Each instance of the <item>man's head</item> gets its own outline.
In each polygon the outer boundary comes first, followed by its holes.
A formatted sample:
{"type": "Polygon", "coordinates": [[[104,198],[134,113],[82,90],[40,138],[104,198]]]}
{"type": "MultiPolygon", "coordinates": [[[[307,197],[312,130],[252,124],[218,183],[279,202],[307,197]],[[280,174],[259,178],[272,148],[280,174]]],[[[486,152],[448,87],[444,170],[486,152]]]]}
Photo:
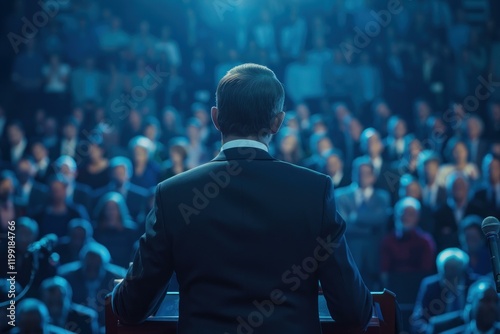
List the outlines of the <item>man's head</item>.
{"type": "Polygon", "coordinates": [[[344,161],[342,152],[338,150],[334,149],[333,149],[325,153],[326,163],[326,173],[332,177],[338,173],[342,173],[344,168],[344,161]]]}
{"type": "Polygon", "coordinates": [[[106,247],[96,242],[91,242],[84,246],[80,252],[80,260],[82,263],[82,267],[85,279],[89,281],[100,279],[104,275],[106,266],[110,263],[111,259],[110,253],[106,247]]]}
{"type": "Polygon", "coordinates": [[[421,206],[418,200],[412,197],[404,197],[397,202],[395,206],[395,225],[397,230],[402,231],[410,231],[415,229],[418,225],[419,217],[421,206]]]}
{"type": "Polygon", "coordinates": [[[273,72],[267,67],[255,64],[243,64],[233,68],[221,79],[218,85],[216,95],[216,107],[212,107],[211,114],[215,126],[222,134],[223,138],[253,138],[268,143],[271,135],[277,134],[284,119],[284,112],[283,112],[285,93],[282,85],[273,72]]]}
{"type": "Polygon", "coordinates": [[[469,254],[477,254],[485,245],[485,237],[482,231],[481,226],[482,220],[480,216],[474,215],[469,215],[462,219],[459,225],[459,237],[461,248],[469,254]]]}
{"type": "Polygon", "coordinates": [[[367,188],[371,187],[375,184],[376,178],[374,172],[374,168],[372,164],[370,159],[366,156],[356,158],[353,162],[352,173],[352,180],[357,183],[359,187],[363,188],[367,188]]]}
{"type": "Polygon", "coordinates": [[[69,221],[68,226],[68,234],[70,241],[70,247],[74,250],[79,252],[82,248],[92,240],[93,236],[93,228],[90,222],[84,219],[76,218],[69,221]]]}
{"type": "Polygon", "coordinates": [[[417,170],[419,177],[424,183],[429,184],[433,184],[437,176],[440,164],[440,159],[437,154],[430,150],[425,150],[420,153],[417,159],[417,170]]]}
{"type": "Polygon", "coordinates": [[[12,199],[15,191],[16,190],[18,185],[18,181],[15,174],[12,172],[8,170],[3,170],[5,171],[0,172],[0,204],[2,204],[12,199]]]}
{"type": "Polygon", "coordinates": [[[15,146],[19,144],[24,138],[24,129],[21,122],[17,121],[13,121],[7,128],[7,136],[9,143],[11,146],[15,146]]]}
{"type": "Polygon", "coordinates": [[[67,314],[71,306],[72,294],[72,289],[70,285],[67,280],[59,276],[55,276],[50,278],[46,279],[41,283],[40,290],[40,295],[41,299],[47,307],[50,315],[53,320],[63,317],[67,314]]]}
{"type": "Polygon", "coordinates": [[[406,196],[411,197],[419,201],[422,197],[422,190],[417,178],[416,178],[410,174],[405,174],[401,177],[400,181],[399,190],[399,198],[408,197],[406,196]]]}
{"type": "Polygon", "coordinates": [[[57,173],[61,175],[65,178],[68,183],[72,183],[76,178],[77,174],[77,165],[75,161],[72,157],[67,155],[63,155],[58,158],[54,163],[55,168],[57,173]]]}
{"type": "Polygon", "coordinates": [[[17,321],[16,326],[19,334],[30,334],[35,333],[44,334],[49,333],[48,327],[49,313],[46,306],[40,301],[32,298],[28,298],[20,302],[17,308],[17,321]]]}
{"type": "Polygon", "coordinates": [[[16,175],[21,185],[24,185],[27,181],[32,181],[36,173],[36,171],[34,163],[29,157],[25,156],[18,160],[16,168],[16,175]]]}
{"type": "Polygon", "coordinates": [[[467,201],[469,194],[469,181],[467,178],[467,176],[460,172],[454,172],[447,177],[446,182],[447,191],[449,198],[453,199],[456,204],[462,204],[467,201]]]}
{"type": "Polygon", "coordinates": [[[62,175],[58,174],[54,174],[50,179],[48,183],[50,191],[50,197],[53,205],[61,204],[62,203],[66,201],[68,183],[66,179],[62,175]]]}
{"type": "Polygon", "coordinates": [[[448,281],[453,284],[458,283],[458,279],[466,272],[469,265],[469,256],[465,252],[458,248],[447,248],[439,253],[436,260],[436,264],[438,272],[442,278],[448,281]]]}
{"type": "Polygon", "coordinates": [[[129,159],[125,157],[120,156],[114,158],[110,160],[111,176],[112,180],[120,187],[126,183],[131,177],[133,173],[132,163],[129,159]]]}
{"type": "Polygon", "coordinates": [[[368,155],[371,157],[378,157],[381,155],[384,148],[381,140],[380,135],[374,128],[367,128],[361,133],[360,140],[360,146],[363,153],[368,155]]]}
{"type": "Polygon", "coordinates": [[[482,166],[482,170],[483,176],[486,182],[492,185],[500,184],[500,159],[492,154],[487,154],[483,159],[482,166]]]}
{"type": "Polygon", "coordinates": [[[494,283],[492,281],[485,279],[480,279],[470,286],[467,297],[466,313],[470,317],[470,321],[475,320],[477,329],[483,332],[488,332],[494,325],[497,320],[500,309],[499,300],[494,283]]]}

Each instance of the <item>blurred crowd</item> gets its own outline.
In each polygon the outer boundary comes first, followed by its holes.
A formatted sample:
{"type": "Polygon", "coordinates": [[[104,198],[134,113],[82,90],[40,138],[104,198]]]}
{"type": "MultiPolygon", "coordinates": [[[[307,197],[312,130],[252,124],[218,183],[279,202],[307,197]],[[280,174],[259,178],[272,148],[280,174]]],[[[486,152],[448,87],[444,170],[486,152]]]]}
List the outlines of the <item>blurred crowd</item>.
{"type": "Polygon", "coordinates": [[[38,314],[40,321],[78,333],[98,333],[104,324],[104,296],[113,289],[113,279],[123,277],[149,212],[157,183],[211,160],[219,153],[220,136],[211,123],[210,112],[218,80],[232,67],[247,61],[265,65],[274,70],[287,92],[285,123],[269,149],[276,158],[330,175],[336,187],[337,209],[347,223],[346,237],[361,274],[371,290],[389,288],[397,293],[406,325],[415,333],[436,333],[456,327],[486,332],[494,326],[500,310],[491,280],[491,265],[480,222],[488,215],[500,217],[500,19],[496,1],[477,1],[479,12],[466,8],[466,1],[304,1],[164,1],[158,11],[165,11],[165,20],[125,15],[123,9],[91,0],[58,1],[58,12],[31,37],[24,36],[23,24],[39,12],[49,12],[51,1],[19,1],[4,24],[19,37],[8,37],[15,54],[10,74],[14,103],[0,103],[0,233],[4,234],[1,259],[6,259],[7,221],[16,220],[16,245],[19,291],[30,282],[31,255],[27,246],[50,232],[60,238],[56,247],[59,258],[43,258],[21,310],[38,314]]]}

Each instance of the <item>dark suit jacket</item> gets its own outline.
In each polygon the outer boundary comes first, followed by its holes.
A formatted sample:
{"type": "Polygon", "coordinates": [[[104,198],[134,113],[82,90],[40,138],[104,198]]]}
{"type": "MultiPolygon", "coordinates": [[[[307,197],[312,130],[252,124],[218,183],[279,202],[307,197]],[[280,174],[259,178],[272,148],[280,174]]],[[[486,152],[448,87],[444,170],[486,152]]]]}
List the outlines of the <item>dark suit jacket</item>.
{"type": "Polygon", "coordinates": [[[93,209],[92,202],[92,188],[87,185],[80,183],[76,182],[75,181],[74,186],[72,201],[73,203],[82,205],[86,209],[90,216],[92,213],[92,207],[93,209]]]}
{"type": "Polygon", "coordinates": [[[496,207],[496,203],[494,203],[491,192],[493,186],[487,185],[480,188],[475,192],[472,200],[471,201],[471,209],[473,213],[478,215],[481,217],[493,216],[496,217],[500,216],[500,207],[496,207]]]}
{"type": "Polygon", "coordinates": [[[72,303],[68,316],[66,320],[65,329],[75,333],[80,333],[97,334],[99,330],[98,321],[98,315],[96,311],[88,307],[83,306],[78,304],[72,303]]]}
{"type": "Polygon", "coordinates": [[[371,316],[372,299],[360,276],[344,239],[345,223],[336,210],[331,179],[323,174],[276,160],[263,150],[245,147],[224,150],[213,161],[164,181],[157,186],[154,208],[148,216],[145,234],[141,237],[138,251],[125,279],[113,292],[112,306],[119,319],[125,323],[138,323],[157,310],[164,296],[173,271],[177,273],[180,295],[178,333],[217,333],[245,331],[256,321],[248,318],[253,313],[267,314],[264,321],[258,324],[258,333],[321,333],[318,312],[318,280],[320,281],[332,316],[340,323],[360,329],[366,326],[371,316]],[[310,269],[299,277],[292,269],[305,264],[310,269]],[[333,243],[335,250],[326,257],[325,241],[333,243]],[[312,264],[319,255],[322,259],[312,264]]]}
{"type": "Polygon", "coordinates": [[[20,192],[20,185],[17,192],[15,201],[17,205],[23,213],[23,215],[30,215],[34,214],[38,210],[46,205],[48,200],[49,188],[45,185],[39,182],[33,181],[33,185],[30,192],[28,202],[27,204],[20,204],[18,200],[18,196],[20,195],[19,190],[20,192]]]}
{"type": "MultiPolygon", "coordinates": [[[[461,247],[458,237],[458,226],[460,222],[456,221],[453,210],[448,204],[444,204],[437,209],[434,214],[434,222],[435,222],[433,235],[435,239],[438,250],[439,251],[449,247],[461,247]]],[[[469,204],[466,208],[463,217],[474,213],[471,205],[469,204]]]]}

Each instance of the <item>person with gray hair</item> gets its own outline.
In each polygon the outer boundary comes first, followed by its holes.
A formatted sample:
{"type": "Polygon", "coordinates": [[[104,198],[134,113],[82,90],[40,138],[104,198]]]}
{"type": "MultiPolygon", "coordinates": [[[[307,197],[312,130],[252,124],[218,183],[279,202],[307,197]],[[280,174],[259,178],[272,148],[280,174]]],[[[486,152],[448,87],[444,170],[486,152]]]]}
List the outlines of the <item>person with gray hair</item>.
{"type": "Polygon", "coordinates": [[[396,203],[394,211],[395,229],[386,236],[382,242],[381,253],[381,263],[382,281],[385,287],[387,286],[389,275],[393,273],[404,273],[429,274],[432,270],[434,266],[434,260],[436,249],[434,241],[431,235],[421,230],[418,225],[421,206],[419,202],[415,198],[409,197],[404,197],[396,203]]]}
{"type": "Polygon", "coordinates": [[[151,140],[144,136],[136,136],[129,141],[129,149],[132,157],[133,167],[132,173],[130,178],[130,182],[146,189],[150,189],[155,186],[159,180],[160,172],[160,166],[153,160],[154,150],[154,144],[151,140]]]}
{"type": "Polygon", "coordinates": [[[87,307],[72,302],[72,288],[66,279],[58,276],[45,279],[41,284],[40,289],[40,295],[41,299],[45,304],[48,310],[50,317],[50,323],[75,333],[98,334],[97,312],[87,307]]]}
{"type": "Polygon", "coordinates": [[[438,273],[427,277],[422,280],[418,293],[413,313],[410,319],[410,324],[414,333],[426,333],[429,321],[431,317],[451,312],[463,310],[466,302],[466,298],[469,288],[480,276],[470,272],[469,267],[469,257],[465,252],[458,248],[447,248],[439,253],[436,260],[436,265],[438,273]]]}

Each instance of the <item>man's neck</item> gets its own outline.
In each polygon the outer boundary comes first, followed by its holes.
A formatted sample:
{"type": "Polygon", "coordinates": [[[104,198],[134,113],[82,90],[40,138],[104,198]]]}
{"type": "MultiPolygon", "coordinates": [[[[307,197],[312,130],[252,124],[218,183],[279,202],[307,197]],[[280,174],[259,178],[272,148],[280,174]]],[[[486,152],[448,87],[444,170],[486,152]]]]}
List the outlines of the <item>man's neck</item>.
{"type": "Polygon", "coordinates": [[[222,145],[223,145],[231,141],[238,140],[250,140],[259,142],[269,147],[270,137],[269,135],[260,137],[258,136],[253,136],[243,137],[230,135],[228,136],[223,136],[222,139],[222,145]]]}

